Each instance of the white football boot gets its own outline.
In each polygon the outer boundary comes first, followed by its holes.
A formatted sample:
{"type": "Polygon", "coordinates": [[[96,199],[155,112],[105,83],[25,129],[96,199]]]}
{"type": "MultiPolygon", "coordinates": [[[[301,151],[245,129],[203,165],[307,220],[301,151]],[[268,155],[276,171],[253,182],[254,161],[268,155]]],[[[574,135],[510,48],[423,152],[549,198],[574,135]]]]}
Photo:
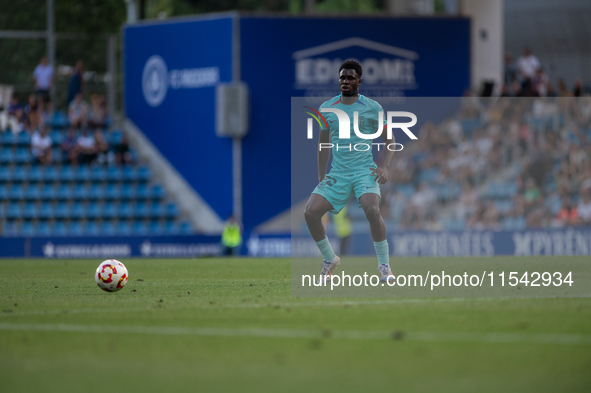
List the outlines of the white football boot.
{"type": "Polygon", "coordinates": [[[336,267],[340,265],[340,258],[336,255],[332,262],[328,261],[324,261],[322,266],[322,270],[319,279],[318,284],[323,284],[326,280],[326,282],[330,282],[330,276],[336,267]]]}
{"type": "Polygon", "coordinates": [[[388,278],[392,275],[392,279],[389,281],[393,280],[394,276],[389,265],[390,264],[379,264],[377,270],[379,271],[380,275],[380,281],[383,282],[388,282],[388,278]]]}

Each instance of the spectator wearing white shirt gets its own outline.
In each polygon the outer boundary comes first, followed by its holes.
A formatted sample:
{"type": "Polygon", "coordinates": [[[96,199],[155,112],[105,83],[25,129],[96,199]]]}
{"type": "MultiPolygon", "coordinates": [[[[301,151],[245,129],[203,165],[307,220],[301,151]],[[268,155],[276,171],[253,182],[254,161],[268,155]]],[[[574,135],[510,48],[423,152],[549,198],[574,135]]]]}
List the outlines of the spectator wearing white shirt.
{"type": "Polygon", "coordinates": [[[52,65],[48,63],[48,58],[44,56],[34,70],[33,77],[35,82],[35,86],[36,92],[40,105],[47,104],[48,111],[52,112],[51,104],[50,99],[50,90],[53,84],[54,80],[54,69],[52,65]]]}
{"type": "Polygon", "coordinates": [[[48,134],[46,127],[41,127],[41,129],[33,134],[31,141],[31,150],[32,154],[36,160],[40,163],[44,165],[50,164],[52,161],[52,154],[51,152],[52,140],[48,134]]]}
{"type": "Polygon", "coordinates": [[[528,81],[532,82],[537,72],[541,67],[541,65],[537,57],[532,54],[529,48],[525,47],[523,52],[523,56],[519,58],[517,66],[519,75],[522,81],[522,89],[524,89],[524,82],[528,81]]]}
{"type": "Polygon", "coordinates": [[[81,128],[86,127],[87,113],[87,104],[83,99],[81,93],[77,93],[74,99],[70,102],[69,107],[69,118],[70,126],[76,128],[81,128]]]}
{"type": "Polygon", "coordinates": [[[582,199],[579,203],[577,207],[578,215],[581,225],[587,225],[591,224],[591,199],[589,195],[589,189],[585,189],[581,194],[582,199]]]}
{"type": "Polygon", "coordinates": [[[98,154],[96,146],[96,141],[93,135],[90,134],[87,129],[83,129],[82,134],[78,138],[77,143],[78,147],[77,147],[79,155],[78,162],[81,164],[89,164],[93,162],[97,158],[98,154]]]}

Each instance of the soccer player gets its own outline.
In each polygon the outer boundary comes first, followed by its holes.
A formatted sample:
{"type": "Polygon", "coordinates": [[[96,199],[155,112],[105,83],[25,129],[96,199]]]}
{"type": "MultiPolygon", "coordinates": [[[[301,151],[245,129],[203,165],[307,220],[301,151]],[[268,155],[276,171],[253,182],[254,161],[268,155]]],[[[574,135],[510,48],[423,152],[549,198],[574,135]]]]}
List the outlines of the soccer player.
{"type": "MultiPolygon", "coordinates": [[[[376,165],[373,160],[371,140],[359,138],[351,128],[349,139],[339,139],[339,121],[335,113],[322,112],[328,124],[328,130],[322,130],[319,135],[318,168],[319,185],[315,188],[306,205],[305,218],[308,228],[324,259],[321,275],[321,281],[325,281],[340,263],[339,257],[335,255],[327,237],[321,218],[329,211],[337,213],[346,205],[352,194],[356,196],[368,220],[378,260],[378,270],[382,281],[387,280],[392,274],[389,264],[389,252],[385,225],[379,209],[381,196],[379,187],[388,180],[388,169],[394,153],[382,145],[384,153],[381,165],[376,165]],[[333,143],[332,171],[326,176],[326,172],[330,151],[327,147],[320,148],[322,144],[333,143]],[[354,144],[367,144],[369,148],[354,149],[354,144]]],[[[358,112],[358,128],[362,134],[375,134],[379,126],[379,112],[383,112],[381,105],[375,101],[359,94],[359,87],[362,81],[362,67],[357,61],[347,60],[339,67],[339,82],[341,94],[323,103],[320,108],[335,108],[345,111],[349,117],[352,129],[354,120],[354,112],[358,112]]],[[[394,139],[387,139],[386,132],[382,132],[381,136],[386,145],[394,143],[394,139]]]]}

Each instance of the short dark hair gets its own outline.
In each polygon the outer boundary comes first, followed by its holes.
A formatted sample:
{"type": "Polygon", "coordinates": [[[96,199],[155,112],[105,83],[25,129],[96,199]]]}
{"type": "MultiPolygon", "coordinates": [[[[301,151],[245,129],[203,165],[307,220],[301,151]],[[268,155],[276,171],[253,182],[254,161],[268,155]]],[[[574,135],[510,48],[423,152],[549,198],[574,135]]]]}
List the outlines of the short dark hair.
{"type": "Polygon", "coordinates": [[[339,69],[339,74],[344,69],[354,69],[360,78],[362,75],[362,67],[359,62],[358,62],[354,60],[345,60],[347,61],[343,62],[339,69]]]}

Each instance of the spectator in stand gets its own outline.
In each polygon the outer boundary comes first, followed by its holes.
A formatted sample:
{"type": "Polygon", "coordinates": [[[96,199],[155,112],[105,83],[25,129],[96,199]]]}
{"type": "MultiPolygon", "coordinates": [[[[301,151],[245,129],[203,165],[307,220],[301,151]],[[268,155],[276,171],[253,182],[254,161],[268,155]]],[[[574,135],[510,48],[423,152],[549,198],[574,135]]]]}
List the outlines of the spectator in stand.
{"type": "Polygon", "coordinates": [[[129,145],[127,139],[127,138],[124,134],[121,139],[119,144],[114,148],[115,156],[115,162],[119,165],[131,165],[133,160],[129,149],[129,145]]]}
{"type": "Polygon", "coordinates": [[[530,177],[526,180],[524,196],[525,206],[528,211],[537,203],[540,198],[540,190],[537,186],[533,178],[530,177]]]}
{"type": "Polygon", "coordinates": [[[555,223],[559,226],[570,226],[575,224],[578,220],[578,213],[577,208],[571,208],[570,202],[567,198],[563,198],[563,201],[561,209],[558,212],[555,218],[555,223]]]}
{"type": "Polygon", "coordinates": [[[106,164],[107,160],[108,145],[102,132],[100,128],[98,128],[94,131],[95,149],[97,156],[97,160],[99,164],[106,164]]]}
{"type": "Polygon", "coordinates": [[[558,80],[558,96],[561,97],[571,97],[573,96],[571,92],[569,90],[564,79],[560,78],[558,80]]]}
{"type": "Polygon", "coordinates": [[[44,56],[36,67],[33,74],[36,92],[41,110],[43,110],[43,104],[47,105],[47,111],[52,114],[52,110],[50,98],[50,91],[54,81],[54,69],[52,65],[48,63],[48,58],[44,56]]]}
{"type": "Polygon", "coordinates": [[[573,94],[574,97],[581,97],[583,93],[583,87],[582,82],[580,79],[576,79],[574,83],[573,94]]]}
{"type": "Polygon", "coordinates": [[[17,112],[20,108],[21,111],[23,108],[18,98],[18,94],[16,92],[12,94],[11,99],[7,107],[7,109],[8,115],[13,116],[17,116],[17,112]]]}
{"type": "Polygon", "coordinates": [[[76,136],[74,128],[70,128],[67,135],[62,144],[62,155],[64,163],[70,163],[74,166],[76,166],[78,162],[78,145],[76,136]]]}
{"type": "Polygon", "coordinates": [[[78,161],[81,164],[89,164],[93,162],[97,157],[96,144],[95,139],[88,131],[85,127],[82,132],[77,141],[78,161]]]}
{"type": "Polygon", "coordinates": [[[421,182],[419,185],[419,189],[411,200],[412,205],[415,207],[418,219],[423,220],[434,206],[437,198],[435,193],[434,193],[426,182],[421,182]]]}
{"type": "Polygon", "coordinates": [[[32,137],[31,142],[31,151],[34,158],[38,163],[45,165],[52,163],[52,156],[51,151],[52,141],[48,134],[48,130],[44,127],[41,127],[40,130],[35,132],[32,137]]]}
{"type": "Polygon", "coordinates": [[[578,220],[578,224],[583,225],[591,225],[591,203],[590,190],[587,188],[582,191],[581,196],[581,200],[577,206],[578,220]]]}
{"type": "Polygon", "coordinates": [[[532,81],[533,88],[536,92],[538,96],[543,97],[547,96],[548,90],[549,79],[543,68],[540,67],[537,71],[532,81]]]}
{"type": "Polygon", "coordinates": [[[25,128],[31,133],[33,133],[41,128],[42,124],[42,118],[39,107],[37,98],[35,94],[30,94],[28,102],[24,109],[24,115],[26,116],[25,123],[25,128]]]}
{"type": "Polygon", "coordinates": [[[538,69],[542,66],[541,65],[537,57],[532,54],[530,49],[526,47],[523,51],[523,56],[519,58],[517,66],[519,75],[522,83],[522,90],[526,90],[525,87],[524,82],[529,81],[531,82],[534,78],[538,69]]]}
{"type": "Polygon", "coordinates": [[[107,114],[105,101],[104,96],[100,96],[96,94],[92,94],[90,99],[91,103],[90,109],[88,113],[88,121],[89,127],[94,128],[106,128],[106,120],[107,114]]]}
{"type": "Polygon", "coordinates": [[[66,106],[69,106],[70,102],[74,99],[77,94],[82,92],[82,88],[83,80],[82,76],[83,74],[83,64],[82,60],[78,60],[75,65],[71,72],[68,87],[66,106]]]}
{"type": "Polygon", "coordinates": [[[76,128],[85,128],[87,123],[87,104],[83,99],[81,93],[76,93],[74,100],[71,101],[69,107],[69,118],[70,126],[76,128]]]}
{"type": "Polygon", "coordinates": [[[517,67],[516,67],[511,54],[507,52],[504,58],[504,82],[507,87],[517,80],[517,67]]]}

